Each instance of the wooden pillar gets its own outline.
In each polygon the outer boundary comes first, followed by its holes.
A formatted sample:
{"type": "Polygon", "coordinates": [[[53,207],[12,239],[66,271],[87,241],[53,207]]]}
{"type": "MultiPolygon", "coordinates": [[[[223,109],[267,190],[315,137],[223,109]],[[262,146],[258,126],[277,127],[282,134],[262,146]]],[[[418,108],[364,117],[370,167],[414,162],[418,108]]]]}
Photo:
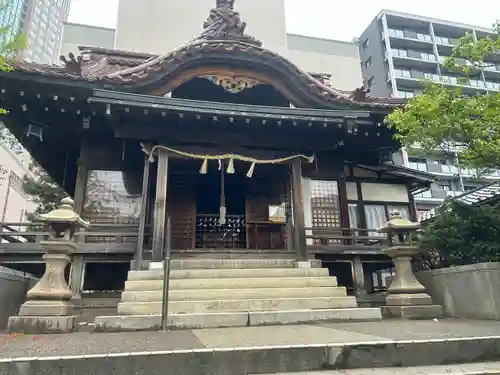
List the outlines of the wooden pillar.
{"type": "Polygon", "coordinates": [[[291,177],[292,193],[292,204],[294,225],[293,230],[293,237],[297,261],[302,262],[308,261],[308,255],[306,237],[303,196],[302,181],[302,163],[300,159],[294,159],[292,162],[292,173],[291,177]]]}
{"type": "Polygon", "coordinates": [[[418,221],[418,216],[416,207],[416,203],[413,195],[408,186],[408,190],[409,208],[409,216],[410,214],[409,220],[414,221],[414,222],[418,221]]]}
{"type": "Polygon", "coordinates": [[[358,255],[353,258],[354,283],[354,284],[356,291],[356,296],[359,297],[366,295],[365,282],[363,266],[361,259],[358,255]]]}
{"type": "Polygon", "coordinates": [[[74,197],[75,207],[75,212],[82,216],[85,203],[88,175],[88,168],[80,164],[77,169],[74,197]]]}
{"type": "Polygon", "coordinates": [[[146,154],[144,160],[144,165],[142,185],[141,207],[140,214],[139,226],[138,231],[138,241],[135,255],[134,256],[134,260],[133,269],[138,270],[142,269],[143,251],[145,230],[146,224],[147,212],[147,208],[149,188],[149,181],[150,163],[146,154]]]}
{"type": "Polygon", "coordinates": [[[81,288],[83,283],[84,271],[85,264],[83,255],[74,255],[72,258],[70,276],[69,285],[71,290],[73,294],[73,299],[81,299],[81,288]]]}
{"type": "MultiPolygon", "coordinates": [[[[86,200],[89,169],[82,161],[84,146],[82,146],[80,153],[80,158],[77,163],[78,163],[75,186],[74,197],[74,211],[78,214],[84,216],[85,199],[86,200]]],[[[73,294],[73,299],[77,299],[81,298],[81,290],[84,274],[84,255],[73,255],[72,259],[69,284],[73,294]]]]}
{"type": "Polygon", "coordinates": [[[168,174],[168,156],[164,150],[158,150],[157,155],[157,177],[156,194],[154,210],[153,230],[152,251],[153,249],[152,260],[154,262],[160,262],[163,258],[163,249],[166,237],[167,192],[168,174]]]}

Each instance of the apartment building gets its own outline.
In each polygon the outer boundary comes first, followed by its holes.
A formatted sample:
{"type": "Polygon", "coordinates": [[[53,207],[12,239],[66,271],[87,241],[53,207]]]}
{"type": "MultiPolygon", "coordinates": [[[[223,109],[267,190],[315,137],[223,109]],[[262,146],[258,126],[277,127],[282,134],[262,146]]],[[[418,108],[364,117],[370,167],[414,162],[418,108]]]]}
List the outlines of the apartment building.
{"type": "MultiPolygon", "coordinates": [[[[471,94],[488,91],[496,92],[500,90],[500,59],[496,66],[492,64],[465,81],[456,73],[447,71],[443,66],[445,60],[451,53],[460,38],[469,32],[475,40],[489,36],[496,37],[492,30],[481,27],[386,10],[382,10],[368,26],[359,38],[359,49],[364,85],[376,96],[411,98],[421,91],[423,79],[445,84],[451,87],[459,85],[463,87],[464,92],[471,94]]],[[[424,156],[417,146],[409,150],[403,150],[400,159],[405,166],[433,173],[439,178],[431,190],[416,195],[417,210],[425,211],[439,204],[448,196],[455,196],[477,188],[483,184],[500,178],[500,171],[495,171],[489,176],[478,177],[477,171],[460,167],[455,157],[438,152],[429,153],[424,156]]]]}
{"type": "Polygon", "coordinates": [[[9,5],[2,9],[0,16],[0,27],[10,27],[7,37],[22,33],[27,36],[28,47],[21,53],[19,57],[28,61],[46,64],[57,64],[63,24],[68,18],[71,2],[71,0],[13,0],[9,5]]]}

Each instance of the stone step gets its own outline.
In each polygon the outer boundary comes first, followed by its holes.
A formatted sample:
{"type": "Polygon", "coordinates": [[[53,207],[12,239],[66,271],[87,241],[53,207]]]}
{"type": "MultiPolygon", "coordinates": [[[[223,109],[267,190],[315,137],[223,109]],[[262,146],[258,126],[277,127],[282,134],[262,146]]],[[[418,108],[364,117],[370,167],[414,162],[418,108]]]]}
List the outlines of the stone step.
{"type": "MultiPolygon", "coordinates": [[[[170,280],[170,290],[175,290],[180,289],[184,290],[199,289],[234,289],[267,288],[322,287],[334,287],[338,285],[335,277],[265,277],[261,278],[233,278],[211,279],[176,279],[170,280]]],[[[149,291],[162,290],[163,284],[163,280],[141,280],[137,281],[126,281],[125,287],[125,291],[129,292],[136,291],[149,291]]]]}
{"type": "MultiPolygon", "coordinates": [[[[351,309],[296,310],[286,311],[237,312],[229,313],[181,314],[170,314],[167,323],[170,328],[189,328],[189,329],[235,327],[267,325],[295,324],[325,321],[332,322],[361,321],[376,321],[381,320],[380,308],[353,308],[351,309]]],[[[114,332],[153,330],[160,330],[161,320],[161,314],[152,315],[116,316],[102,316],[95,319],[95,330],[99,332],[114,332]]]]}
{"type": "MultiPolygon", "coordinates": [[[[273,277],[281,278],[282,277],[325,277],[329,276],[329,271],[325,268],[269,268],[255,269],[244,268],[240,269],[198,269],[176,270],[172,270],[170,275],[171,279],[210,279],[233,278],[250,278],[273,277]]],[[[154,270],[128,271],[128,281],[151,280],[163,280],[163,271],[159,269],[154,270]]]]}
{"type": "MultiPolygon", "coordinates": [[[[344,297],[348,295],[344,287],[317,287],[295,288],[287,288],[265,288],[243,289],[210,289],[170,290],[169,295],[170,301],[195,301],[218,300],[264,299],[277,298],[298,298],[331,297],[344,297]]],[[[156,291],[126,291],[122,293],[121,302],[161,302],[163,294],[161,289],[156,291]]]]}
{"type": "Polygon", "coordinates": [[[500,362],[485,362],[481,363],[473,363],[448,365],[428,366],[396,367],[398,368],[391,367],[364,369],[348,369],[336,370],[318,371],[275,373],[272,375],[369,375],[391,375],[395,373],[399,375],[420,375],[424,374],[433,375],[500,375],[500,362]]]}
{"type": "MultiPolygon", "coordinates": [[[[172,314],[187,313],[235,312],[264,311],[297,310],[322,309],[351,308],[357,307],[356,297],[323,297],[301,298],[277,298],[255,299],[219,300],[183,301],[169,301],[169,310],[172,314]]],[[[162,309],[162,302],[119,302],[117,310],[119,315],[141,315],[160,314],[162,309]]]]}
{"type": "MultiPolygon", "coordinates": [[[[246,269],[279,268],[295,268],[297,263],[295,259],[173,259],[171,262],[171,269],[240,269],[242,268],[246,269]]],[[[316,268],[321,268],[321,260],[310,260],[311,267],[316,268]]],[[[155,262],[154,267],[162,266],[162,262],[155,262]]]]}

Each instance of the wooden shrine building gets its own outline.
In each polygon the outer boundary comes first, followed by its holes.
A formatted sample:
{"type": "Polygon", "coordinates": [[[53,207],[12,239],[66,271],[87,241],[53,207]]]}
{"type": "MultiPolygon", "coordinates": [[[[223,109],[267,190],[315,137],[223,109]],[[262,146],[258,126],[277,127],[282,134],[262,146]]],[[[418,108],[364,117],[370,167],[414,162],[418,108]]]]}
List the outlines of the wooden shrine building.
{"type": "MultiPolygon", "coordinates": [[[[396,166],[392,162],[392,154],[401,147],[393,138],[394,133],[384,125],[384,117],[403,102],[397,99],[371,97],[365,90],[344,91],[332,88],[319,77],[304,71],[245,33],[245,24],[229,2],[221,2],[211,12],[199,37],[161,56],[83,47],[80,56],[62,57],[63,66],[47,66],[23,62],[15,63],[13,71],[0,73],[1,105],[10,112],[2,120],[43,168],[75,199],[77,210],[93,224],[87,231],[78,233],[79,251],[74,257],[71,280],[73,290],[117,289],[122,284],[131,260],[134,267],[146,266],[148,260],[161,260],[169,217],[174,257],[295,257],[299,260],[319,257],[346,286],[351,286],[378,267],[376,262],[391,263],[379,252],[384,239],[374,231],[386,220],[389,211],[396,208],[411,218],[417,219],[411,192],[427,188],[434,179],[431,175],[396,166]]],[[[38,243],[45,233],[30,231],[27,223],[2,223],[9,231],[0,247],[0,263],[35,272],[32,263],[41,262],[41,249],[38,243]]]]}

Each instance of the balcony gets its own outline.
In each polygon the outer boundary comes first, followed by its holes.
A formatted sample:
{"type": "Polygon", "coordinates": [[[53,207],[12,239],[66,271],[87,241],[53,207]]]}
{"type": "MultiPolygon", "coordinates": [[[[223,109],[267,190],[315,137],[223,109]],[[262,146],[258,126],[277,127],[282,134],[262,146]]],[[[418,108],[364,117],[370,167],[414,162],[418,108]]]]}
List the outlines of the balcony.
{"type": "Polygon", "coordinates": [[[447,198],[448,197],[447,192],[447,191],[442,189],[434,188],[414,195],[414,198],[418,201],[424,201],[436,203],[436,202],[440,202],[447,198]]]}
{"type": "MultiPolygon", "coordinates": [[[[426,45],[430,48],[432,48],[433,42],[432,37],[430,34],[408,30],[389,28],[387,34],[391,41],[391,46],[398,48],[403,47],[410,47],[415,45],[415,42],[420,42],[424,45],[426,45]]],[[[382,40],[386,36],[382,33],[382,40]]]]}
{"type": "MultiPolygon", "coordinates": [[[[403,66],[409,68],[424,70],[435,69],[438,62],[438,60],[432,51],[425,52],[408,49],[402,49],[392,48],[390,52],[396,66],[403,66]]],[[[385,57],[387,60],[389,54],[386,50],[385,57]]]]}

